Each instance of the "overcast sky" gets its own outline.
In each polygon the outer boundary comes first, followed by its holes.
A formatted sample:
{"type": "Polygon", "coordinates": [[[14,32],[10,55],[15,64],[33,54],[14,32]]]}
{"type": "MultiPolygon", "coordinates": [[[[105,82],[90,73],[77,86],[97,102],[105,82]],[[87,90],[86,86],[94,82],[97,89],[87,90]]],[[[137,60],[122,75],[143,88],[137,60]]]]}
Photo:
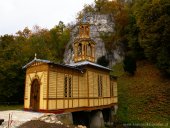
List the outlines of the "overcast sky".
{"type": "Polygon", "coordinates": [[[94,0],[0,0],[0,35],[9,34],[15,34],[18,30],[22,30],[26,27],[29,27],[29,29],[33,29],[31,28],[35,25],[41,26],[40,27],[49,29],[53,27],[58,24],[59,21],[63,21],[65,24],[76,21],[75,20],[76,14],[83,8],[84,4],[89,4],[93,3],[94,0]]]}

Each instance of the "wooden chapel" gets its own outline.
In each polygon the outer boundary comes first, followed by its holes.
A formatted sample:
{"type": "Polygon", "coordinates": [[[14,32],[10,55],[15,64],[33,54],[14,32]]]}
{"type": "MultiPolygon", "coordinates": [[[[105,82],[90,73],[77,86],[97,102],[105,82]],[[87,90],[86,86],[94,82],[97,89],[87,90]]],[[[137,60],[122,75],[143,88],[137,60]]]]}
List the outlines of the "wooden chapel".
{"type": "Polygon", "coordinates": [[[95,43],[90,37],[90,24],[84,21],[79,24],[79,33],[78,37],[74,41],[74,64],[68,64],[64,65],[55,63],[48,60],[37,59],[36,57],[30,62],[23,67],[26,68],[25,93],[24,100],[24,110],[30,110],[44,112],[60,113],[81,111],[102,109],[114,107],[117,103],[117,83],[115,78],[110,75],[111,69],[97,64],[95,62],[95,43]]]}

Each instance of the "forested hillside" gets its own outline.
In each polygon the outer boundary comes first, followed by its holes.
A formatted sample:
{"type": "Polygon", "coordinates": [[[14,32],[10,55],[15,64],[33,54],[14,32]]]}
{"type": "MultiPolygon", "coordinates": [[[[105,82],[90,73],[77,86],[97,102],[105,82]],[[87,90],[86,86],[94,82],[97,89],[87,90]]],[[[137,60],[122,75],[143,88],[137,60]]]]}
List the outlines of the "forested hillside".
{"type": "Polygon", "coordinates": [[[149,62],[145,60],[137,62],[137,70],[134,76],[129,75],[129,74],[124,72],[123,65],[124,64],[120,63],[114,66],[114,70],[113,75],[117,75],[118,77],[118,109],[117,118],[119,122],[136,126],[138,124],[142,127],[149,127],[149,125],[153,127],[153,128],[158,127],[162,128],[163,127],[168,127],[168,126],[170,122],[170,92],[170,80],[162,77],[160,72],[154,65],[149,62]]]}

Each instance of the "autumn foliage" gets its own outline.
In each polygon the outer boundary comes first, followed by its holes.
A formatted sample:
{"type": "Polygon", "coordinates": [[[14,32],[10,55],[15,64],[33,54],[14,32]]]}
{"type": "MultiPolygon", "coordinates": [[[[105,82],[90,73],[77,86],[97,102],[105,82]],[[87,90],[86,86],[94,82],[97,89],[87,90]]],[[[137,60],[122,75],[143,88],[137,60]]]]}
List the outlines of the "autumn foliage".
{"type": "Polygon", "coordinates": [[[34,54],[37,53],[37,58],[50,60],[55,62],[58,63],[63,63],[63,57],[66,45],[69,40],[70,36],[70,32],[69,28],[66,27],[63,22],[58,22],[60,23],[53,28],[49,30],[40,28],[39,26],[34,26],[34,27],[33,31],[26,27],[25,29],[21,31],[21,30],[16,33],[16,35],[9,35],[7,34],[0,37],[0,91],[0,104],[3,103],[14,103],[23,102],[24,92],[24,87],[25,69],[22,69],[23,66],[34,58],[34,54]]]}

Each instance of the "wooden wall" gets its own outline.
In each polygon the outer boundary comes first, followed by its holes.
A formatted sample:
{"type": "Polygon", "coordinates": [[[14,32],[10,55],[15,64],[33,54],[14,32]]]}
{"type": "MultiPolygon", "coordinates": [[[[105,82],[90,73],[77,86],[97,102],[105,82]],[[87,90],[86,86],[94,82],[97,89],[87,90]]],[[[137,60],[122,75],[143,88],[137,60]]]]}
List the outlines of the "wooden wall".
{"type": "Polygon", "coordinates": [[[28,68],[27,71],[26,76],[25,89],[25,93],[24,108],[28,108],[29,110],[30,102],[30,97],[31,83],[38,75],[38,78],[40,82],[40,109],[43,110],[51,110],[66,109],[86,107],[94,107],[113,104],[118,102],[117,101],[117,85],[116,81],[111,81],[110,81],[109,71],[102,70],[89,67],[86,67],[86,71],[83,73],[74,69],[68,68],[67,68],[60,66],[49,65],[45,64],[47,65],[42,65],[28,68]],[[64,94],[64,81],[65,75],[67,75],[71,76],[72,80],[72,88],[71,86],[72,97],[65,97],[64,94]],[[99,97],[98,92],[98,75],[102,76],[102,96],[99,97]],[[114,95],[112,98],[110,95],[110,86],[111,82],[115,85],[113,89],[114,95]]]}
{"type": "Polygon", "coordinates": [[[24,103],[24,108],[29,108],[30,106],[30,97],[31,89],[31,85],[34,79],[38,79],[38,80],[40,84],[40,102],[39,107],[42,109],[46,109],[46,101],[42,98],[46,97],[47,93],[46,94],[47,90],[46,92],[47,88],[47,75],[48,65],[38,65],[40,66],[32,67],[28,68],[26,73],[25,88],[24,103]]]}
{"type": "Polygon", "coordinates": [[[49,88],[48,110],[60,109],[81,107],[86,106],[88,105],[87,92],[87,81],[86,74],[83,74],[78,71],[76,71],[72,69],[66,69],[62,67],[50,67],[49,72],[49,88]],[[72,81],[71,80],[72,86],[71,90],[72,94],[72,97],[64,97],[64,81],[65,75],[67,75],[71,77],[72,81]]]}
{"type": "MultiPolygon", "coordinates": [[[[50,110],[61,109],[65,109],[81,107],[93,107],[97,106],[108,105],[113,103],[117,103],[117,88],[114,86],[116,90],[114,90],[115,97],[110,97],[110,80],[109,71],[105,71],[92,68],[88,67],[87,68],[86,72],[84,73],[83,74],[72,69],[64,69],[60,67],[56,68],[50,68],[49,75],[49,98],[48,109],[50,110]],[[64,97],[64,76],[66,75],[71,75],[72,77],[72,97],[64,97]],[[98,95],[98,75],[102,76],[102,87],[103,87],[102,91],[102,95],[100,98],[98,95]]],[[[113,83],[116,84],[116,82],[113,83]]]]}
{"type": "Polygon", "coordinates": [[[88,74],[88,78],[89,94],[89,106],[93,107],[94,106],[108,105],[109,104],[114,103],[112,98],[110,98],[110,79],[109,72],[95,69],[91,68],[88,68],[87,72],[88,74]],[[101,76],[102,78],[102,96],[99,96],[98,93],[98,77],[101,76]]]}

